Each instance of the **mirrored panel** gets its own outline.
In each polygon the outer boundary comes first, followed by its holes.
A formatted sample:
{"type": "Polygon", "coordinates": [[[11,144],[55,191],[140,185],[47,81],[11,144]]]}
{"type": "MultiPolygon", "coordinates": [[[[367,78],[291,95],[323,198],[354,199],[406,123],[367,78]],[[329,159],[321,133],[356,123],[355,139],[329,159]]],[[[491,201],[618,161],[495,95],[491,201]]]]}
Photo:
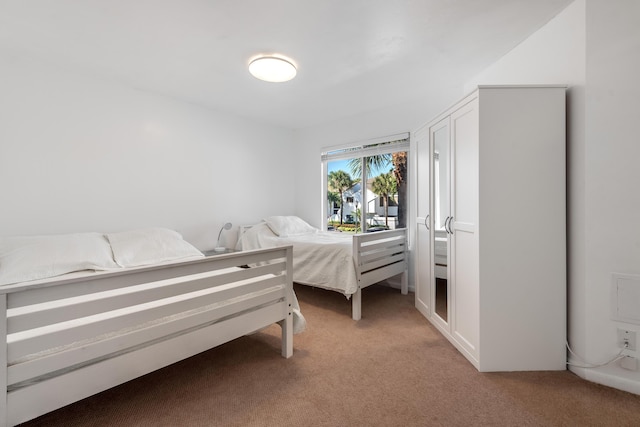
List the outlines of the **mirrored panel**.
{"type": "Polygon", "coordinates": [[[449,241],[446,229],[446,224],[450,217],[449,154],[449,140],[448,127],[444,126],[433,133],[434,146],[434,254],[433,258],[435,282],[435,313],[446,322],[448,322],[448,282],[447,271],[448,261],[447,257],[449,241]]]}

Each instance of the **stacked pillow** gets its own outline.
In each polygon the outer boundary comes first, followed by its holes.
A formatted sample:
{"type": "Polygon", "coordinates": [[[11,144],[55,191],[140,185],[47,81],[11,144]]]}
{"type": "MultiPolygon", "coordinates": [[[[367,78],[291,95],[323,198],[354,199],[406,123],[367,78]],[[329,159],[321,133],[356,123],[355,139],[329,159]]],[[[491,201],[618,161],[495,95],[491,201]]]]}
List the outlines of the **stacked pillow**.
{"type": "Polygon", "coordinates": [[[264,219],[264,220],[272,231],[275,234],[280,237],[288,237],[298,235],[318,232],[319,230],[306,222],[297,216],[272,216],[264,219]]]}
{"type": "Polygon", "coordinates": [[[125,232],[104,234],[94,232],[58,235],[0,237],[0,285],[43,279],[82,270],[104,271],[128,267],[133,267],[191,258],[203,257],[202,253],[183,239],[180,234],[172,230],[161,228],[150,228],[125,232]]]}
{"type": "Polygon", "coordinates": [[[204,256],[200,251],[184,240],[180,234],[173,230],[162,228],[149,228],[145,229],[105,234],[112,248],[114,261],[121,267],[131,267],[149,265],[172,261],[204,256]]]}

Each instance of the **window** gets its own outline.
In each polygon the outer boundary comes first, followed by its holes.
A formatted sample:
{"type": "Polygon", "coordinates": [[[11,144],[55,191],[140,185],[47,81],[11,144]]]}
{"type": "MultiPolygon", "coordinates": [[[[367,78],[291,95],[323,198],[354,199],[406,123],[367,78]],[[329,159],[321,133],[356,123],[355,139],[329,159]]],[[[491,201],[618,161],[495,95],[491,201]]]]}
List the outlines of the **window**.
{"type": "Polygon", "coordinates": [[[396,207],[398,206],[397,201],[397,195],[393,196],[389,195],[386,197],[378,197],[378,206],[382,208],[383,206],[384,208],[385,200],[389,207],[396,207]]]}
{"type": "Polygon", "coordinates": [[[407,221],[408,173],[407,169],[408,163],[409,135],[406,133],[344,146],[327,148],[322,154],[323,176],[323,192],[326,196],[323,206],[325,224],[326,229],[354,232],[363,232],[406,227],[407,221]]]}

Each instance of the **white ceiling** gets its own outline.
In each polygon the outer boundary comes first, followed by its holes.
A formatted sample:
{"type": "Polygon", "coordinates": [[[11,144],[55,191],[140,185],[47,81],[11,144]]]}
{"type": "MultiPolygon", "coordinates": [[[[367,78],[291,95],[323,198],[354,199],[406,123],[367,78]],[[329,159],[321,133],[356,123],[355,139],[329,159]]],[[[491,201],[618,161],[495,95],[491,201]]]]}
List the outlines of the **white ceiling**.
{"type": "Polygon", "coordinates": [[[288,128],[301,128],[428,96],[442,87],[461,87],[465,82],[537,30],[573,0],[54,0],[0,0],[0,47],[78,69],[137,88],[155,92],[288,128]],[[285,83],[268,83],[254,79],[247,71],[248,61],[258,53],[280,53],[293,59],[298,66],[298,77],[285,83]]]}

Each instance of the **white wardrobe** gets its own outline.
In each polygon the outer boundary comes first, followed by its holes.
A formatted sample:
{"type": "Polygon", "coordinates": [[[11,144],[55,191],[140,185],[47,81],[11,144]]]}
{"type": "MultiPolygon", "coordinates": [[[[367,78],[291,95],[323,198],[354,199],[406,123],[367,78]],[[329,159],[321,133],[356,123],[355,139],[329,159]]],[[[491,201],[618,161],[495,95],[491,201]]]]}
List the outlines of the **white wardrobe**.
{"type": "Polygon", "coordinates": [[[479,371],[566,370],[566,269],[565,86],[482,86],[415,132],[412,138],[416,155],[415,270],[416,306],[479,371]]]}

